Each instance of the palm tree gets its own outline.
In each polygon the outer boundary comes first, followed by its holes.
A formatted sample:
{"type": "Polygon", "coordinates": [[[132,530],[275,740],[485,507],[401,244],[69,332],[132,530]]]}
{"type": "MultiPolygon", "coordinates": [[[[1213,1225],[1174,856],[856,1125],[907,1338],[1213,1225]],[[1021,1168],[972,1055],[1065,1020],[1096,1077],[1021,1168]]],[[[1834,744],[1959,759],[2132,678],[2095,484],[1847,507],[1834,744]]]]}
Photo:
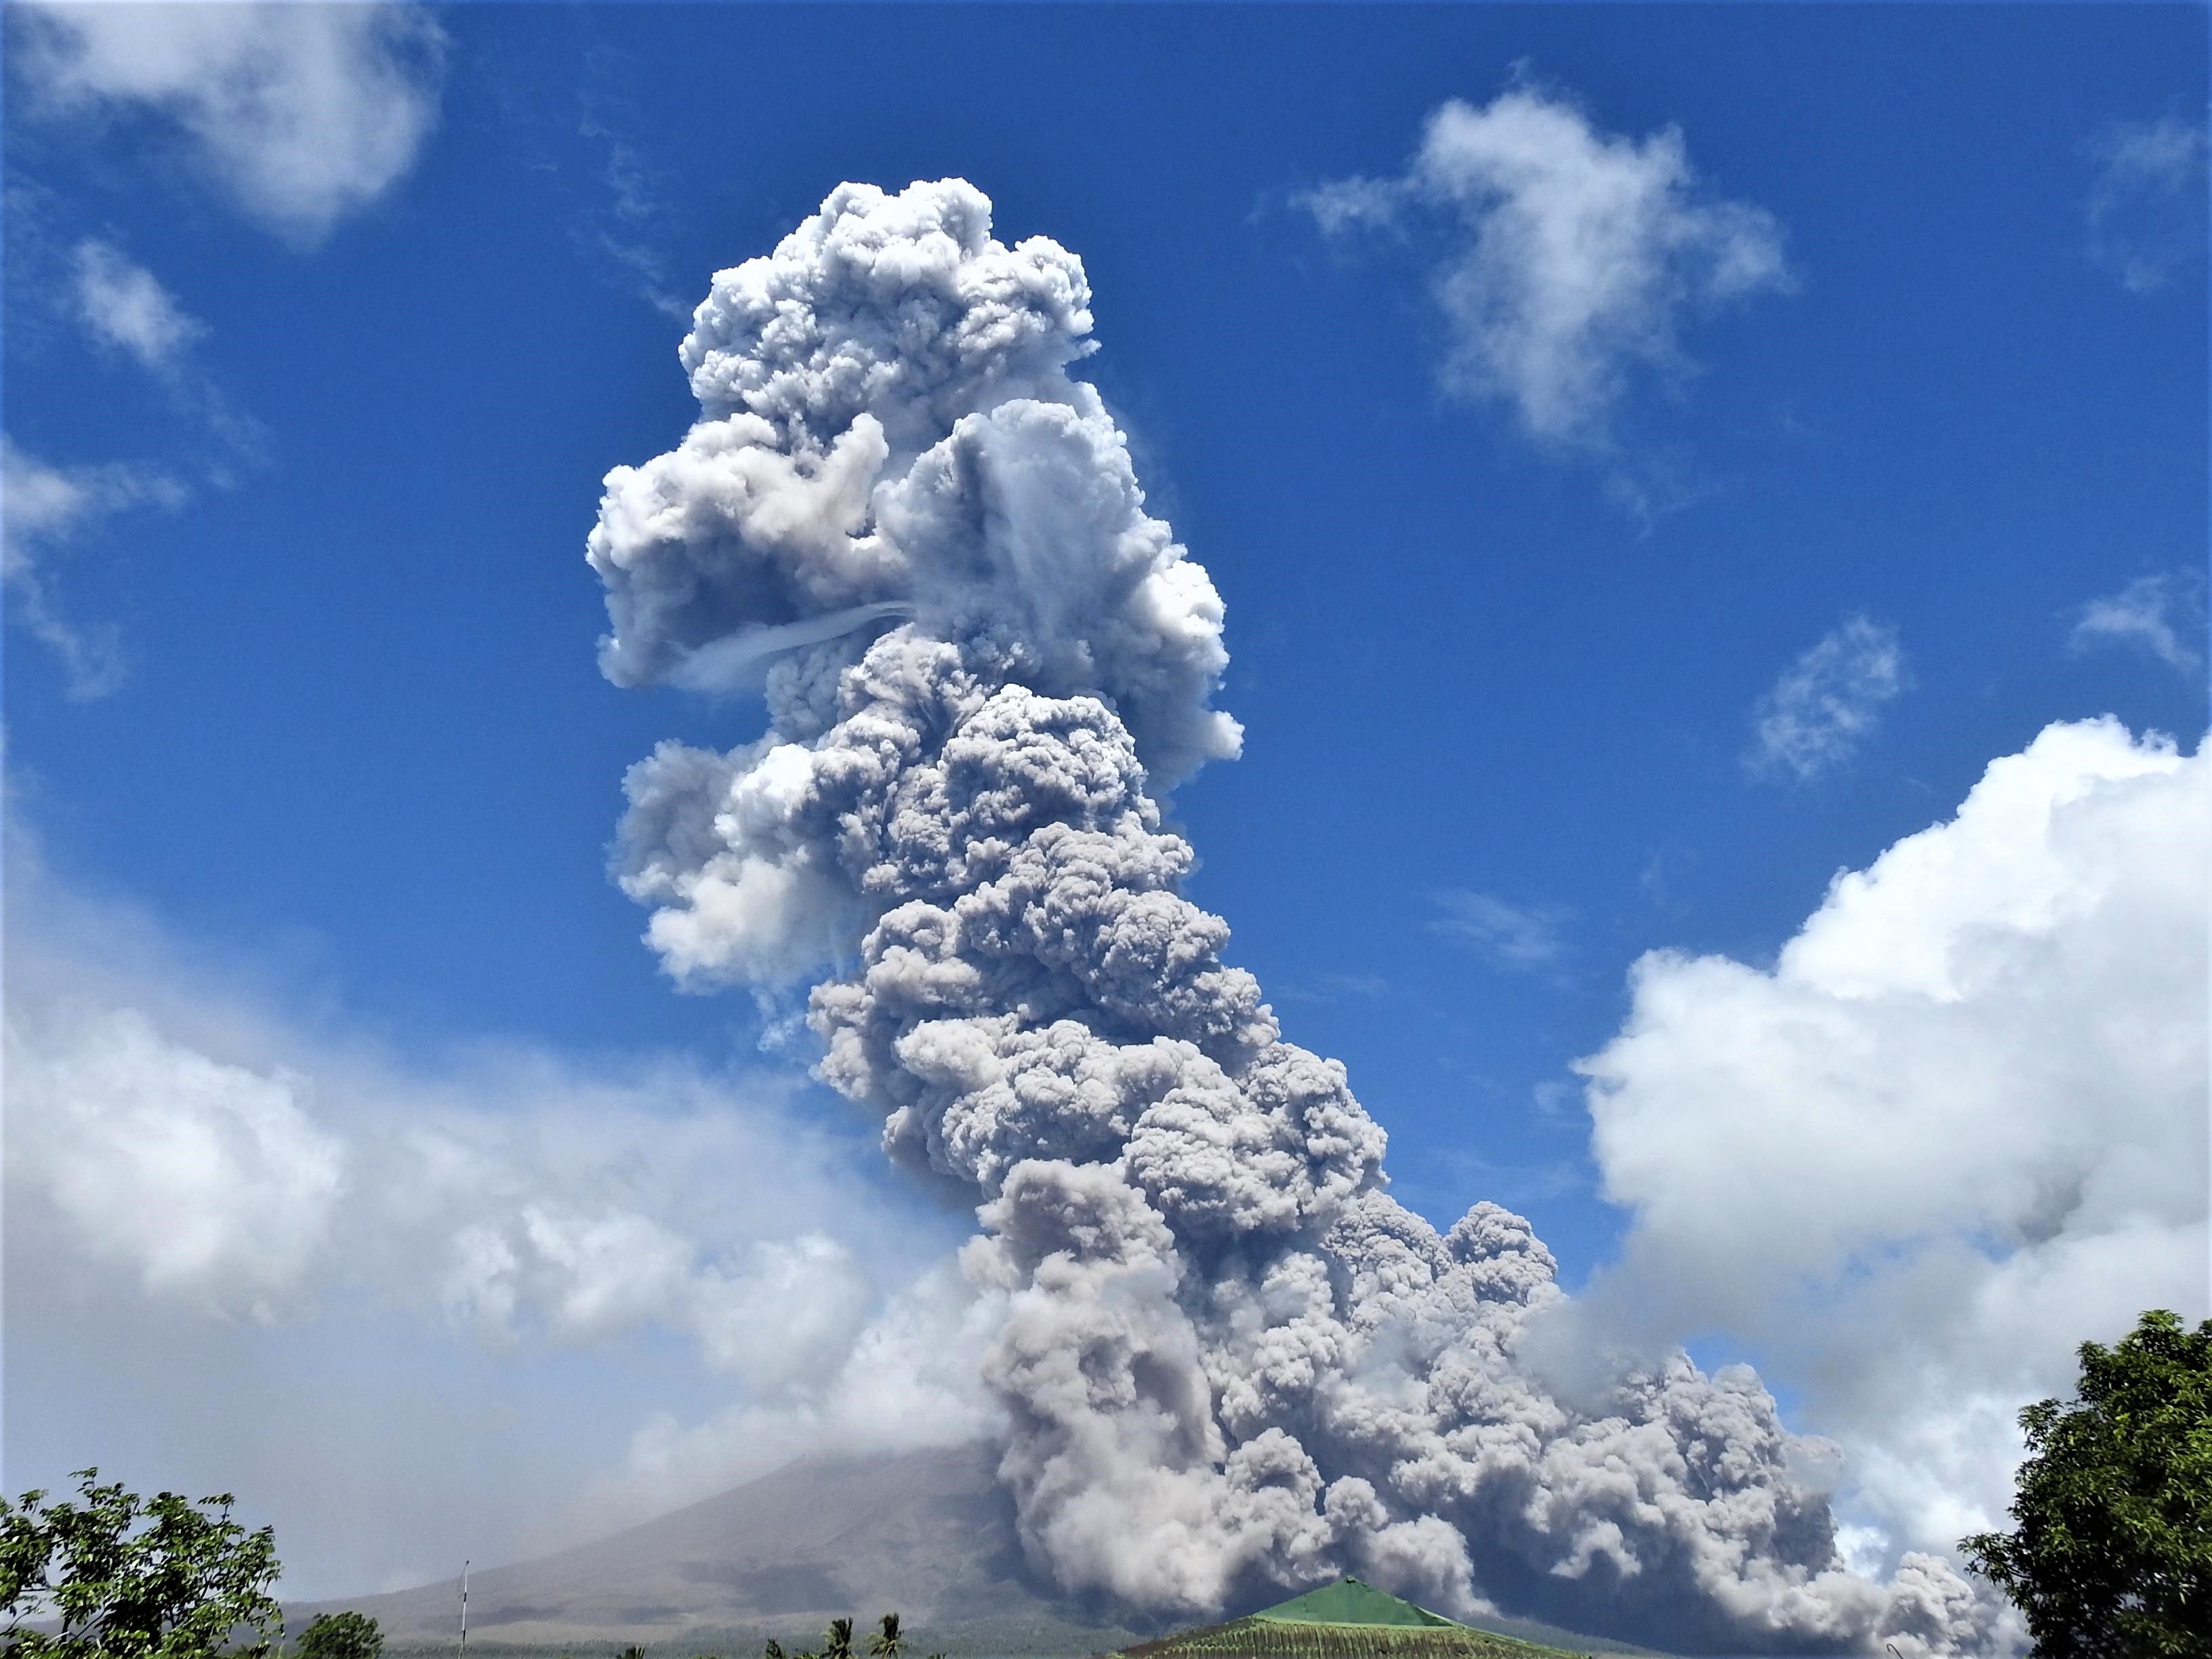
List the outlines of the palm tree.
{"type": "Polygon", "coordinates": [[[907,1647],[898,1612],[889,1612],[881,1616],[878,1631],[869,1638],[868,1653],[875,1659],[902,1659],[907,1647]]]}
{"type": "Polygon", "coordinates": [[[827,1632],[819,1659],[854,1659],[852,1644],[853,1620],[848,1617],[832,1620],[827,1632]]]}
{"type": "Polygon", "coordinates": [[[786,1659],[785,1652],[779,1642],[773,1638],[767,1639],[763,1654],[763,1659],[786,1659]]]}

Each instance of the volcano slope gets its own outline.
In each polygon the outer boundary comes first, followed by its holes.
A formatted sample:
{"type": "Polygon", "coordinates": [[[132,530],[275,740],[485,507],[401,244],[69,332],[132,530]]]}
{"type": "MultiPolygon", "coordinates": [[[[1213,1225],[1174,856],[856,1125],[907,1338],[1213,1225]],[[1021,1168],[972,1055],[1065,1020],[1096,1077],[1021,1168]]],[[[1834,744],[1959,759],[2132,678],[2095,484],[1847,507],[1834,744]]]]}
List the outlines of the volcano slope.
{"type": "MultiPolygon", "coordinates": [[[[610,1644],[683,1644],[685,1652],[757,1653],[767,1637],[811,1648],[832,1616],[872,1621],[884,1611],[900,1611],[918,1653],[1078,1655],[1118,1649],[1147,1633],[1096,1615],[1028,1571],[1016,1534],[1012,1499],[994,1480],[997,1451],[981,1444],[876,1456],[811,1456],[718,1496],[608,1537],[532,1560],[477,1572],[471,1583],[470,1645],[562,1651],[610,1644]]],[[[300,1629],[314,1613],[349,1607],[377,1619],[392,1649],[452,1648],[458,1630],[458,1583],[450,1579],[398,1592],[286,1608],[287,1626],[300,1629]]]]}
{"type": "MultiPolygon", "coordinates": [[[[1012,1498],[995,1479],[997,1449],[982,1443],[881,1455],[808,1457],[720,1495],[601,1540],[472,1577],[470,1644],[508,1653],[574,1653],[635,1643],[661,1652],[754,1655],[771,1636],[793,1649],[815,1645],[830,1618],[901,1612],[914,1653],[1046,1658],[1113,1651],[1162,1633],[1116,1622],[1115,1614],[1063,1593],[1028,1569],[1018,1542],[1012,1498]]],[[[377,1618],[392,1653],[453,1650],[458,1630],[458,1582],[451,1578],[395,1592],[285,1607],[287,1628],[300,1631],[316,1613],[352,1608],[377,1618]]],[[[1514,1634],[1588,1651],[1601,1644],[1544,1626],[1496,1621],[1514,1634]]],[[[1539,1659],[1525,1649],[1469,1650],[1465,1659],[1539,1659]]]]}

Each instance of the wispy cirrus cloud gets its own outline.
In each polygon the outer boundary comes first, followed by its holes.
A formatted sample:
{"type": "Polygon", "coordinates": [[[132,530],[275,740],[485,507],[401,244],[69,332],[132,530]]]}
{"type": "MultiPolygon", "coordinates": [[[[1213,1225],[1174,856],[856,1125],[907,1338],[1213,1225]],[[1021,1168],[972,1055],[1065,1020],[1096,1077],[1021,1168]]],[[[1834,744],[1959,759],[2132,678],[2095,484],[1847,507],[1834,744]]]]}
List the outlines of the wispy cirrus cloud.
{"type": "Polygon", "coordinates": [[[1392,994],[1390,981],[1379,975],[1355,972],[1328,972],[1312,975],[1304,981],[1286,983],[1274,994],[1284,1001],[1315,1003],[1342,1003],[1354,1001],[1372,1001],[1392,994]]]}
{"type": "MultiPolygon", "coordinates": [[[[51,122],[146,124],[178,141],[195,167],[248,217],[298,247],[321,243],[340,219],[377,201],[412,165],[435,118],[447,40],[428,9],[414,4],[66,5],[23,0],[7,12],[8,66],[24,107],[51,122]]],[[[227,398],[192,355],[207,331],[152,272],[105,235],[65,241],[46,229],[43,191],[10,181],[11,276],[28,269],[99,350],[125,358],[155,380],[173,404],[222,447],[190,469],[219,487],[230,484],[234,464],[263,459],[267,433],[227,398]]],[[[115,629],[70,622],[54,596],[54,562],[105,522],[147,506],[175,510],[191,494],[170,467],[126,462],[60,466],[9,443],[5,450],[0,573],[9,597],[9,617],[57,653],[74,697],[101,696],[120,685],[125,671],[115,629]]]]}
{"type": "Polygon", "coordinates": [[[623,57],[601,47],[588,55],[592,80],[585,91],[578,137],[604,149],[598,181],[605,191],[604,204],[586,210],[578,228],[579,238],[613,261],[634,295],[665,315],[688,324],[697,301],[682,294],[666,246],[678,213],[670,179],[654,163],[637,136],[634,102],[616,88],[629,64],[623,57]]]}
{"type": "Polygon", "coordinates": [[[2069,636],[2069,648],[2077,653],[2102,646],[2142,650],[2181,673],[2193,675],[2203,666],[2204,656],[2200,647],[2206,632],[2206,599],[2203,578],[2192,572],[2169,572],[2140,576],[2112,594],[2091,600],[2079,614],[2069,636]]]}
{"type": "Polygon", "coordinates": [[[1520,906],[1494,895],[1459,888],[1436,894],[1429,927],[1432,932],[1474,952],[1494,966],[1510,972],[1553,975],[1563,968],[1568,951],[1563,929],[1571,914],[1555,906],[1520,906]]]}
{"type": "Polygon", "coordinates": [[[184,507],[194,493],[179,471],[220,488],[231,484],[236,464],[262,461],[268,435],[260,423],[236,408],[201,364],[195,349],[210,331],[149,271],[106,238],[86,237],[64,250],[47,240],[33,218],[22,234],[34,246],[15,257],[52,283],[53,308],[75,324],[98,354],[125,362],[150,379],[192,434],[216,440],[197,460],[175,466],[140,460],[58,465],[0,437],[0,581],[6,588],[9,617],[54,653],[65,674],[68,696],[77,700],[99,699],[119,689],[129,678],[120,632],[112,623],[73,621],[58,595],[59,560],[94,543],[103,527],[147,508],[172,513],[184,507]]]}
{"type": "Polygon", "coordinates": [[[2117,123],[2085,147],[2098,169],[2084,204],[2088,256],[2132,294],[2149,294],[2169,286],[2182,271],[2203,259],[2206,232],[2207,128],[2205,123],[2170,113],[2153,121],[2117,123]]]}
{"type": "Polygon", "coordinates": [[[414,4],[62,5],[26,0],[10,8],[10,64],[41,112],[53,118],[145,116],[177,133],[194,165],[249,218],[298,246],[320,244],[341,219],[374,203],[410,169],[435,120],[447,40],[428,9],[414,4]]]}
{"type": "Polygon", "coordinates": [[[197,358],[194,349],[210,331],[204,323],[190,314],[153,272],[136,262],[111,240],[85,237],[70,250],[68,264],[75,317],[96,349],[127,358],[155,380],[174,406],[218,440],[226,460],[213,466],[216,483],[228,483],[228,461],[258,462],[266,455],[267,433],[259,422],[236,407],[197,358]]]}
{"type": "Polygon", "coordinates": [[[1785,774],[1808,782],[1844,764],[1877,729],[1881,708],[1904,692],[1909,682],[1897,629],[1860,615],[1850,617],[1798,658],[1761,699],[1754,713],[1753,737],[1744,763],[1755,774],[1785,774]]]}
{"type": "Polygon", "coordinates": [[[1413,162],[1399,176],[1330,181],[1300,198],[1326,233],[1340,236],[1395,234],[1424,223],[1445,225],[1448,244],[1431,270],[1432,291],[1449,326],[1449,348],[1441,376],[1450,394],[1505,405],[1528,435],[1553,450],[1607,449],[1614,414],[1640,374],[1678,373],[1685,361],[1678,341],[1686,319],[1725,303],[1793,286],[1779,222],[1764,208],[1718,198],[1700,184],[1680,130],[1669,127],[1641,138],[1604,132],[1571,100],[1522,85],[1479,108],[1454,99],[1432,112],[1413,162]]]}
{"type": "Polygon", "coordinates": [[[190,347],[207,331],[204,325],[185,313],[176,300],[149,270],[131,260],[110,241],[89,238],[79,242],[73,252],[75,296],[79,319],[97,343],[125,352],[151,374],[173,374],[190,347]]]}
{"type": "Polygon", "coordinates": [[[56,592],[55,563],[104,522],[146,508],[175,511],[189,498],[190,490],[168,472],[157,467],[125,463],[79,466],[50,465],[0,436],[0,583],[8,596],[8,618],[52,651],[65,672],[69,696],[82,702],[109,695],[121,686],[128,674],[118,631],[111,625],[87,625],[70,621],[56,592]]]}

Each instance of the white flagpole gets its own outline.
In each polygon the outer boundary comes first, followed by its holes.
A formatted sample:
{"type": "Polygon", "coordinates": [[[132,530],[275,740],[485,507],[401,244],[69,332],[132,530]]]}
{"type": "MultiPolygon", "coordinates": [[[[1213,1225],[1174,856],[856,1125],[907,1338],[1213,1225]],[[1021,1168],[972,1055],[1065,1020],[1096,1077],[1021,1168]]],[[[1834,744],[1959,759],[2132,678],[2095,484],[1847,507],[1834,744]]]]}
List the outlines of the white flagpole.
{"type": "Polygon", "coordinates": [[[460,1650],[462,1656],[465,1656],[467,1630],[469,1562],[465,1559],[460,1593],[460,1650]]]}

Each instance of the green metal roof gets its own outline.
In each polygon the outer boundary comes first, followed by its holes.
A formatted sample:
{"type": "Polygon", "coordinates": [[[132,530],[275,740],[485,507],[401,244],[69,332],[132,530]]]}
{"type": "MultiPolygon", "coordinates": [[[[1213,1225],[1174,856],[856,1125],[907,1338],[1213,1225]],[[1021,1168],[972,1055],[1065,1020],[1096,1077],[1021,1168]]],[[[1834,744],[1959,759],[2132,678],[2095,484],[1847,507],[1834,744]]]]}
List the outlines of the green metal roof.
{"type": "Polygon", "coordinates": [[[1455,1622],[1350,1577],[1251,1615],[1154,1639],[1124,1650],[1116,1659],[1585,1659],[1585,1655],[1544,1646],[1455,1622]]]}
{"type": "Polygon", "coordinates": [[[1453,1621],[1377,1589],[1356,1578],[1346,1577],[1249,1616],[1271,1622],[1353,1626],[1370,1626],[1463,1628],[1453,1621]]]}

